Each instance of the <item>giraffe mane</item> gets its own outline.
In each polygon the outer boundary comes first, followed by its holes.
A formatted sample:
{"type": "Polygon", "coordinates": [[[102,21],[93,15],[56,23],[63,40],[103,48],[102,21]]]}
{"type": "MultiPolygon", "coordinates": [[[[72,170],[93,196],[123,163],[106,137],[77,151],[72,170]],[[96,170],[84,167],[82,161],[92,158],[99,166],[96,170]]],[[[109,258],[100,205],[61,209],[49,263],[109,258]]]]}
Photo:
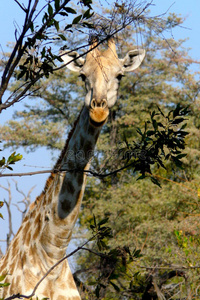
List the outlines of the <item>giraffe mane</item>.
{"type": "Polygon", "coordinates": [[[29,209],[30,210],[32,210],[40,201],[44,196],[46,192],[51,185],[54,179],[56,174],[59,172],[60,172],[61,163],[64,155],[66,151],[70,140],[73,134],[80,117],[82,111],[84,107],[85,106],[83,106],[78,116],[73,125],[73,126],[68,135],[68,137],[63,148],[59,157],[55,165],[54,166],[53,170],[47,180],[45,186],[43,190],[39,196],[37,196],[36,200],[30,204],[29,209]]]}

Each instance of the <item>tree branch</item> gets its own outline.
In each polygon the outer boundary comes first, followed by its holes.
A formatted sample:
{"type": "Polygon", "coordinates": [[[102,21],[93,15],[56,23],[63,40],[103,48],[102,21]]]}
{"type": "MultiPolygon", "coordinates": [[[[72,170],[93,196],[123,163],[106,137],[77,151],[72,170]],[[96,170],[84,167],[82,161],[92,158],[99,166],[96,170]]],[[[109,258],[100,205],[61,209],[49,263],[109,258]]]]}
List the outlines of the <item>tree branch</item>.
{"type": "Polygon", "coordinates": [[[22,6],[18,1],[19,0],[14,0],[25,13],[27,13],[27,9],[22,6]]]}
{"type": "Polygon", "coordinates": [[[30,176],[34,175],[50,173],[67,172],[72,172],[74,171],[81,172],[85,173],[90,174],[95,177],[102,178],[104,178],[110,176],[128,168],[134,164],[135,163],[131,163],[129,164],[124,166],[111,172],[105,174],[101,174],[90,170],[70,169],[71,170],[63,168],[62,168],[58,170],[53,169],[30,172],[24,173],[5,173],[0,174],[0,177],[15,177],[30,176]]]}

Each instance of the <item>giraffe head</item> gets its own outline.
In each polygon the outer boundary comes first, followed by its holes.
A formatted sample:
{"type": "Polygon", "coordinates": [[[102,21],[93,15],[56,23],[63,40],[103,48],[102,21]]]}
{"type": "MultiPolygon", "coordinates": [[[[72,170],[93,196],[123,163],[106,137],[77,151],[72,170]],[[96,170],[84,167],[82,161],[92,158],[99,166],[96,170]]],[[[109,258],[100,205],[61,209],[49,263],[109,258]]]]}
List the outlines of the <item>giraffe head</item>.
{"type": "Polygon", "coordinates": [[[145,50],[139,49],[129,51],[123,59],[118,58],[114,41],[115,40],[111,39],[108,42],[108,49],[104,51],[100,51],[97,46],[97,41],[94,41],[91,45],[85,59],[83,57],[79,57],[78,53],[74,51],[62,54],[62,58],[68,69],[79,73],[85,84],[86,91],[85,106],[89,109],[90,123],[96,127],[102,126],[106,121],[109,114],[109,109],[116,103],[120,80],[125,73],[132,71],[139,67],[145,56],[145,50]]]}

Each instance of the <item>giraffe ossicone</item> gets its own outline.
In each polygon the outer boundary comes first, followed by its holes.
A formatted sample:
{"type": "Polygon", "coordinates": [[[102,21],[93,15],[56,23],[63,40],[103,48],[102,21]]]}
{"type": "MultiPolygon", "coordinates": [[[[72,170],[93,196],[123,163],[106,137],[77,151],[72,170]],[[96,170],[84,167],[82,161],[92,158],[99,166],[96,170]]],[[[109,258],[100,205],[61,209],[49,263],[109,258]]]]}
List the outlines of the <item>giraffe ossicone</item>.
{"type": "MultiPolygon", "coordinates": [[[[52,172],[46,183],[44,190],[41,194],[30,207],[17,233],[13,239],[6,253],[2,258],[0,262],[0,275],[6,275],[5,281],[11,284],[6,287],[0,288],[0,298],[5,298],[15,294],[30,295],[38,282],[52,266],[64,257],[71,237],[73,228],[77,220],[86,183],[86,175],[85,171],[89,169],[91,157],[95,147],[101,129],[103,125],[107,120],[110,108],[116,103],[120,80],[124,73],[135,70],[140,65],[143,60],[146,52],[142,49],[130,50],[122,60],[118,58],[113,38],[108,41],[108,49],[103,51],[98,48],[95,43],[90,46],[90,50],[87,54],[85,59],[79,56],[77,52],[68,52],[62,55],[62,57],[68,68],[73,71],[78,72],[85,82],[86,93],[84,105],[70,133],[59,158],[53,170],[60,170],[60,172],[52,172]]],[[[81,299],[68,264],[67,260],[64,260],[44,279],[37,289],[35,295],[32,299],[37,299],[48,298],[52,300],[76,300],[81,299]]]]}

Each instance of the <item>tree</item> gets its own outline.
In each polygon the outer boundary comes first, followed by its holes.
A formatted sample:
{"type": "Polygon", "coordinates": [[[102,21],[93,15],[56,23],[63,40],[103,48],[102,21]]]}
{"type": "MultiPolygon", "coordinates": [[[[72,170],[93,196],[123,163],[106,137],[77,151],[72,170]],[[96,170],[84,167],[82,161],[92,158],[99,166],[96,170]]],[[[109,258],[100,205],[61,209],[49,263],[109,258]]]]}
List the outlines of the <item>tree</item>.
{"type": "MultiPolygon", "coordinates": [[[[24,98],[24,97],[33,93],[28,90],[43,76],[49,76],[49,73],[52,73],[56,60],[61,61],[61,58],[51,52],[51,47],[45,45],[47,41],[53,42],[56,39],[65,40],[65,38],[59,31],[59,17],[63,16],[67,17],[72,14],[77,14],[76,10],[73,9],[67,5],[70,0],[60,1],[61,0],[48,1],[42,8],[38,7],[40,1],[36,0],[35,1],[29,0],[26,7],[18,1],[14,1],[18,4],[25,14],[23,28],[21,32],[16,31],[16,41],[13,50],[7,59],[6,57],[1,61],[2,73],[2,77],[0,89],[0,112],[5,109],[24,98]],[[3,102],[2,98],[6,90],[8,89],[10,81],[13,76],[17,79],[24,77],[25,81],[22,85],[17,87],[9,97],[3,102]],[[51,30],[53,26],[57,32],[56,37],[51,35],[51,30]],[[40,25],[38,25],[38,19],[41,15],[43,13],[40,25]]],[[[79,5],[87,9],[82,15],[77,16],[66,25],[67,29],[79,23],[83,22],[91,16],[90,12],[92,1],[88,0],[79,2],[79,5]]]]}

